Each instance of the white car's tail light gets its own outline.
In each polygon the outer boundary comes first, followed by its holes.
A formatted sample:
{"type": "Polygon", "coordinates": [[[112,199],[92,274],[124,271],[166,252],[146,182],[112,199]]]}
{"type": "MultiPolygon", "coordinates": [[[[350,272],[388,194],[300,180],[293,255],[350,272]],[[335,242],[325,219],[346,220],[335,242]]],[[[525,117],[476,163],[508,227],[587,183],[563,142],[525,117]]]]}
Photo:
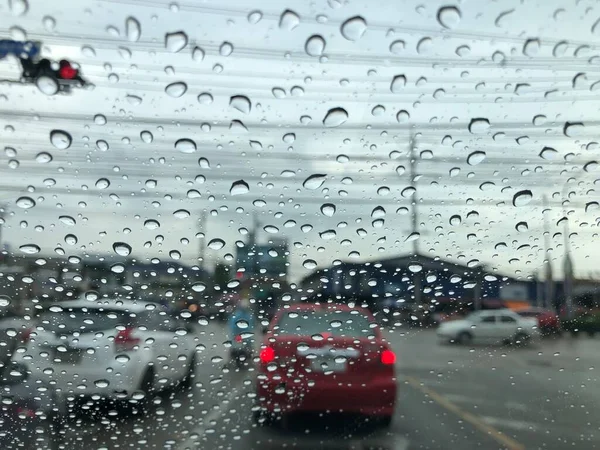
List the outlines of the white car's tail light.
{"type": "Polygon", "coordinates": [[[130,351],[135,350],[140,343],[140,339],[132,335],[134,328],[126,328],[119,331],[114,340],[115,348],[117,352],[130,351]]]}

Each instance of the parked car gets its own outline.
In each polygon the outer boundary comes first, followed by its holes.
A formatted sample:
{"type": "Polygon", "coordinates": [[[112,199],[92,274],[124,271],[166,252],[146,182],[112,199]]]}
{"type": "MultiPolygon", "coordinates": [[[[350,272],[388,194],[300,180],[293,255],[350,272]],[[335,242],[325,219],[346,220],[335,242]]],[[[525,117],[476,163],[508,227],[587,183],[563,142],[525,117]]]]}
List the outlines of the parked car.
{"type": "Polygon", "coordinates": [[[573,318],[571,319],[562,319],[561,324],[564,331],[568,332],[575,337],[580,333],[585,333],[592,338],[596,334],[600,334],[600,314],[598,313],[586,312],[588,313],[581,313],[573,318]]]}
{"type": "Polygon", "coordinates": [[[525,318],[536,318],[538,322],[538,326],[541,334],[546,335],[557,334],[561,334],[561,327],[558,315],[552,311],[541,307],[532,307],[525,309],[521,309],[515,312],[525,318]]]}
{"type": "Polygon", "coordinates": [[[36,325],[23,335],[23,343],[15,352],[12,360],[24,364],[35,378],[51,383],[65,395],[89,397],[93,395],[131,403],[135,411],[142,412],[150,394],[159,390],[180,384],[187,385],[191,383],[196,361],[195,344],[191,326],[182,320],[169,315],[157,304],[131,300],[102,299],[94,301],[83,300],[65,301],[52,306],[40,316],[36,325]]]}
{"type": "Polygon", "coordinates": [[[6,366],[0,376],[0,448],[38,448],[54,450],[59,448],[61,423],[59,412],[60,408],[56,391],[49,385],[38,379],[32,378],[24,365],[14,363],[6,366]]]}
{"type": "Polygon", "coordinates": [[[331,411],[362,414],[372,416],[385,426],[389,426],[393,417],[396,399],[395,355],[383,338],[372,314],[365,309],[336,304],[300,304],[278,311],[269,326],[260,350],[257,383],[257,404],[254,410],[254,418],[257,423],[268,423],[274,418],[294,412],[318,412],[331,411]]]}
{"type": "Polygon", "coordinates": [[[465,344],[469,344],[474,342],[491,344],[496,343],[509,343],[526,344],[539,335],[537,318],[525,318],[508,309],[499,310],[488,310],[478,311],[470,314],[463,319],[441,323],[437,330],[437,335],[441,340],[465,344]]]}

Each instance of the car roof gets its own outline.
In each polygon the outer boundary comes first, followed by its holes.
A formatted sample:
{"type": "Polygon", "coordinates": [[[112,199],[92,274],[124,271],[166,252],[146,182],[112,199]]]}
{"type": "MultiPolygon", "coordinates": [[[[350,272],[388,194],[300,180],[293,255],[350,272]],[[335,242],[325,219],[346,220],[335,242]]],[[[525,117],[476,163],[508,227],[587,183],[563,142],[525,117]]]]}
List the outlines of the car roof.
{"type": "Polygon", "coordinates": [[[129,300],[117,298],[102,298],[95,300],[90,300],[82,299],[62,301],[53,303],[52,306],[57,306],[63,309],[79,308],[98,309],[103,309],[118,310],[127,312],[138,313],[147,310],[159,310],[164,309],[162,305],[154,302],[150,302],[142,300],[129,300]]]}

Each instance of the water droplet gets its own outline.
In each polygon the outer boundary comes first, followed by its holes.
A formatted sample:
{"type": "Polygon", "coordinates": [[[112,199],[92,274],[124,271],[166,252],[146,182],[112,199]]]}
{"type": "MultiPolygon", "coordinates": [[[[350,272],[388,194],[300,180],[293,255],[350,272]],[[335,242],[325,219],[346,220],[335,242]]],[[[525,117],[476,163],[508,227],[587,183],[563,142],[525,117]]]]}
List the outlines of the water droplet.
{"type": "Polygon", "coordinates": [[[36,155],[35,160],[39,163],[48,163],[52,161],[53,159],[52,155],[50,153],[46,152],[41,152],[36,155]]]}
{"type": "Polygon", "coordinates": [[[241,95],[235,95],[230,98],[230,106],[235,109],[245,114],[249,114],[251,110],[251,102],[249,98],[245,96],[241,95]]]}
{"type": "Polygon", "coordinates": [[[73,226],[76,225],[76,221],[73,217],[65,215],[61,215],[60,217],[59,215],[59,220],[64,224],[69,226],[73,226]]]}
{"type": "Polygon", "coordinates": [[[537,55],[540,49],[540,40],[536,38],[532,38],[526,40],[523,46],[523,54],[530,57],[537,55]]]}
{"type": "Polygon", "coordinates": [[[192,59],[197,62],[199,62],[203,60],[205,56],[205,52],[201,47],[197,46],[193,48],[192,55],[192,59]]]}
{"type": "Polygon", "coordinates": [[[389,195],[390,191],[389,187],[385,186],[384,186],[377,188],[377,194],[381,196],[385,196],[389,195]]]}
{"type": "Polygon", "coordinates": [[[28,209],[32,208],[36,206],[36,202],[31,198],[26,196],[21,196],[23,197],[19,197],[16,201],[16,205],[21,208],[24,209],[28,209]]]}
{"type": "Polygon", "coordinates": [[[114,252],[119,255],[122,256],[126,256],[130,255],[132,251],[132,247],[128,244],[123,242],[115,242],[112,247],[114,252]]]}
{"type": "Polygon", "coordinates": [[[346,122],[348,118],[348,114],[346,110],[340,107],[336,107],[329,110],[325,116],[323,120],[324,126],[332,128],[333,127],[337,127],[341,125],[346,122]]]}
{"type": "Polygon", "coordinates": [[[486,157],[486,153],[482,151],[474,151],[469,154],[467,158],[467,163],[472,166],[474,166],[479,164],[484,161],[486,157]]]}
{"type": "Polygon", "coordinates": [[[56,79],[49,76],[42,75],[36,79],[35,83],[37,88],[45,95],[52,96],[58,93],[59,89],[59,85],[56,79]]]}
{"type": "Polygon", "coordinates": [[[206,289],[206,285],[205,284],[201,282],[196,282],[198,283],[194,283],[191,287],[192,290],[196,292],[202,292],[206,289]]]}
{"type": "Polygon", "coordinates": [[[24,244],[26,245],[22,245],[18,248],[24,253],[29,254],[34,254],[38,253],[42,250],[41,249],[38,245],[34,244],[24,244]]]}
{"type": "Polygon", "coordinates": [[[127,102],[132,105],[140,105],[142,102],[142,98],[139,96],[131,94],[127,94],[126,97],[125,96],[127,102]]]}
{"type": "Polygon", "coordinates": [[[104,178],[101,178],[97,180],[95,184],[96,188],[101,189],[106,189],[110,186],[110,182],[108,179],[104,178]]]}
{"type": "Polygon", "coordinates": [[[460,172],[460,168],[456,167],[452,168],[451,168],[449,172],[450,177],[454,177],[459,175],[460,172]]]}
{"type": "Polygon", "coordinates": [[[62,150],[67,149],[71,146],[72,138],[70,134],[63,130],[59,130],[57,129],[50,132],[50,140],[53,145],[58,149],[62,150]]]}
{"type": "Polygon", "coordinates": [[[199,158],[198,163],[201,168],[206,169],[210,169],[210,164],[207,158],[201,157],[203,158],[199,158]]]}
{"type": "Polygon", "coordinates": [[[126,19],[126,33],[127,39],[131,42],[136,42],[140,39],[141,35],[141,26],[137,19],[131,16],[126,19]]]}
{"type": "Polygon", "coordinates": [[[188,154],[190,153],[194,153],[197,149],[196,143],[192,140],[190,139],[184,138],[176,141],[175,145],[175,149],[176,149],[182,153],[188,154]]]}
{"type": "Polygon", "coordinates": [[[486,118],[472,118],[468,126],[469,132],[473,134],[483,134],[488,131],[490,127],[490,121],[486,118]]]}
{"type": "Polygon", "coordinates": [[[316,268],[317,266],[317,262],[311,259],[307,259],[303,261],[303,267],[309,270],[312,270],[316,268]]]}
{"type": "Polygon", "coordinates": [[[186,83],[182,82],[175,82],[166,86],[165,91],[165,93],[171,97],[176,98],[183,96],[186,92],[188,88],[186,83]]]}
{"type": "Polygon", "coordinates": [[[313,174],[306,178],[303,183],[303,187],[310,190],[314,190],[317,189],[322,186],[326,179],[327,175],[325,174],[313,174]]]}
{"type": "Polygon", "coordinates": [[[274,87],[272,90],[272,93],[275,98],[281,99],[286,97],[286,91],[282,88],[278,87],[274,87]]]}
{"type": "Polygon", "coordinates": [[[544,147],[540,153],[539,152],[539,156],[543,159],[548,160],[552,160],[556,158],[558,154],[557,150],[553,148],[549,147],[544,147]]]}
{"type": "Polygon", "coordinates": [[[130,357],[128,355],[124,354],[120,354],[119,356],[118,354],[115,358],[116,361],[122,364],[124,364],[130,361],[130,357]]]}
{"type": "Polygon", "coordinates": [[[276,234],[280,231],[279,230],[276,226],[272,225],[267,225],[263,227],[263,230],[267,233],[272,234],[276,234]]]}
{"type": "Polygon", "coordinates": [[[182,31],[177,31],[179,32],[167,33],[165,36],[165,47],[168,51],[176,53],[182,50],[188,43],[188,37],[186,33],[182,31]]]}
{"type": "Polygon", "coordinates": [[[401,191],[401,196],[405,198],[407,198],[415,194],[416,193],[416,189],[414,187],[410,186],[405,188],[401,191]]]}
{"type": "Polygon", "coordinates": [[[585,204],[585,211],[586,213],[591,212],[598,212],[596,211],[600,210],[600,206],[598,202],[596,201],[592,201],[585,204]]]}
{"type": "Polygon", "coordinates": [[[495,20],[495,25],[498,27],[502,27],[506,25],[509,21],[509,17],[515,10],[513,9],[509,9],[511,10],[504,11],[499,14],[495,20]]]}
{"type": "Polygon", "coordinates": [[[66,244],[70,245],[74,245],[77,244],[78,240],[76,236],[72,234],[67,234],[64,239],[66,244]]]}
{"type": "Polygon", "coordinates": [[[580,135],[583,131],[584,129],[584,124],[581,122],[565,122],[563,129],[563,134],[568,137],[576,137],[580,135]]]}
{"type": "Polygon", "coordinates": [[[310,56],[321,56],[325,49],[326,43],[323,37],[319,35],[313,35],[308,38],[305,44],[305,49],[306,53],[310,56]]]}
{"type": "Polygon", "coordinates": [[[324,203],[326,204],[321,205],[320,210],[322,214],[328,217],[332,217],[335,213],[336,211],[336,207],[334,204],[328,203],[324,203]]]}
{"type": "Polygon", "coordinates": [[[523,221],[516,223],[515,229],[519,232],[524,232],[528,230],[528,226],[527,222],[523,221]]]}
{"type": "Polygon", "coordinates": [[[293,144],[291,143],[295,142],[296,137],[295,133],[287,133],[282,137],[282,141],[288,144],[293,144]]]}
{"type": "Polygon", "coordinates": [[[238,180],[233,182],[230,188],[230,194],[233,195],[240,195],[247,194],[249,191],[249,185],[243,180],[238,180]]]}
{"type": "Polygon", "coordinates": [[[247,19],[250,24],[257,24],[261,20],[263,16],[262,12],[258,10],[253,10],[255,11],[252,11],[248,14],[247,19]]]}
{"type": "Polygon", "coordinates": [[[299,25],[300,21],[300,17],[294,12],[290,10],[286,10],[280,15],[279,28],[284,30],[291,31],[299,25]]]}
{"type": "Polygon", "coordinates": [[[420,233],[418,232],[413,232],[408,236],[406,237],[405,242],[411,242],[416,240],[420,238],[420,233]]]}
{"type": "Polygon", "coordinates": [[[513,202],[513,206],[517,207],[526,205],[532,200],[533,196],[531,190],[521,190],[514,194],[512,204],[513,202]]]}
{"type": "Polygon", "coordinates": [[[210,240],[207,247],[213,250],[218,250],[222,249],[225,245],[225,241],[219,238],[215,238],[215,239],[210,240]]]}
{"type": "Polygon", "coordinates": [[[462,219],[460,215],[452,215],[449,220],[450,225],[455,226],[457,226],[461,224],[462,223],[462,219]]]}
{"type": "Polygon", "coordinates": [[[179,219],[184,219],[190,217],[190,215],[191,215],[189,211],[184,209],[180,209],[173,212],[173,216],[179,219]]]}
{"type": "Polygon", "coordinates": [[[398,54],[402,52],[405,48],[405,42],[402,40],[395,40],[390,44],[389,49],[391,53],[398,54]]]}
{"type": "Polygon", "coordinates": [[[417,48],[416,46],[417,53],[421,54],[422,55],[426,55],[430,54],[433,47],[433,43],[432,39],[428,37],[423,37],[417,44],[417,48]]]}
{"type": "Polygon", "coordinates": [[[114,263],[110,268],[110,270],[114,273],[124,273],[125,271],[125,265],[121,263],[114,263]]]}
{"type": "Polygon", "coordinates": [[[598,162],[596,161],[589,161],[583,166],[583,170],[587,172],[592,172],[597,170],[598,168],[598,162]]]}
{"type": "Polygon", "coordinates": [[[108,150],[109,148],[109,147],[108,143],[104,140],[97,140],[96,143],[98,150],[103,151],[103,152],[108,150]]]}
{"type": "Polygon", "coordinates": [[[356,41],[360,39],[364,34],[367,28],[367,24],[364,18],[359,16],[355,16],[346,20],[341,26],[341,33],[344,38],[350,41],[356,41]]]}
{"type": "Polygon", "coordinates": [[[439,9],[437,15],[437,19],[441,26],[448,29],[452,29],[456,27],[459,23],[461,19],[461,15],[460,11],[457,7],[453,6],[444,6],[439,9]]]}
{"type": "Polygon", "coordinates": [[[109,381],[105,379],[101,379],[94,381],[95,386],[99,388],[105,388],[109,386],[109,381]]]}
{"type": "Polygon", "coordinates": [[[230,56],[233,52],[234,48],[232,44],[227,41],[225,41],[220,45],[219,50],[220,55],[226,57],[230,56]]]}
{"type": "Polygon", "coordinates": [[[140,137],[142,140],[144,142],[148,144],[152,143],[153,141],[153,134],[149,131],[145,130],[140,133],[140,137]]]}
{"type": "Polygon", "coordinates": [[[402,75],[397,75],[393,77],[390,87],[391,92],[393,93],[397,93],[401,92],[404,87],[406,86],[406,82],[407,80],[405,75],[401,74],[402,75]]]}
{"type": "Polygon", "coordinates": [[[153,230],[160,228],[160,224],[157,220],[149,219],[144,221],[144,227],[148,229],[153,230]]]}
{"type": "Polygon", "coordinates": [[[421,264],[415,263],[410,263],[408,267],[409,271],[416,273],[420,272],[423,270],[423,266],[421,264]]]}

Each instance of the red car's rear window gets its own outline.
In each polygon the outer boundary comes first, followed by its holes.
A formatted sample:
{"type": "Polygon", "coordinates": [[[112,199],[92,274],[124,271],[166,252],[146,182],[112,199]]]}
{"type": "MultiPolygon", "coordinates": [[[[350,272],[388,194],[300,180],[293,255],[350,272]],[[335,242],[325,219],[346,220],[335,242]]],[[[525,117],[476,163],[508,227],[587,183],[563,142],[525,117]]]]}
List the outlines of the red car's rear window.
{"type": "Polygon", "coordinates": [[[310,336],[325,333],[332,336],[357,337],[365,337],[374,334],[372,323],[369,318],[357,311],[318,311],[308,310],[306,311],[289,311],[280,316],[275,325],[274,330],[277,334],[284,335],[310,336]]]}

